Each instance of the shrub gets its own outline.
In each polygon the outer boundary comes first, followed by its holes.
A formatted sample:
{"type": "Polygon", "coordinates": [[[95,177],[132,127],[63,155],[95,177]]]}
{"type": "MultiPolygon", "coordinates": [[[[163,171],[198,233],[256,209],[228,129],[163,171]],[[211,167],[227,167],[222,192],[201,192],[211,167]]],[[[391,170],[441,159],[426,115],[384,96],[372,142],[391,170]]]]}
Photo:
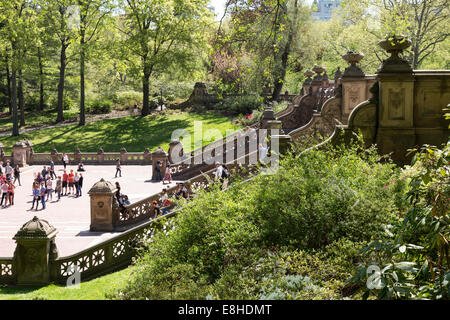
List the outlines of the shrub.
{"type": "Polygon", "coordinates": [[[137,105],[141,105],[142,103],[142,93],[134,91],[128,91],[124,92],[120,92],[115,94],[112,98],[112,100],[114,104],[114,109],[119,110],[126,110],[133,109],[135,104],[137,105]]]}
{"type": "Polygon", "coordinates": [[[92,114],[105,114],[111,112],[113,102],[107,99],[102,99],[100,100],[96,100],[92,102],[87,106],[86,111],[87,113],[92,114]]]}
{"type": "Polygon", "coordinates": [[[167,293],[159,296],[158,292],[166,292],[166,282],[155,278],[159,272],[173,272],[186,265],[190,267],[189,277],[182,278],[183,297],[195,298],[208,291],[213,298],[240,299],[270,297],[275,298],[272,292],[282,292],[278,297],[303,298],[329,298],[337,296],[356,254],[358,246],[352,243],[368,241],[382,231],[385,224],[396,219],[396,193],[403,191],[391,185],[399,172],[393,164],[379,162],[380,158],[374,148],[364,151],[354,147],[333,150],[314,150],[301,156],[288,155],[281,161],[279,169],[274,175],[258,176],[246,183],[232,183],[226,192],[221,192],[217,186],[211,188],[210,192],[199,192],[170,223],[176,227],[165,233],[157,233],[137,262],[139,271],[115,297],[122,298],[172,298],[167,293]],[[298,251],[291,256],[298,262],[291,267],[281,264],[284,258],[276,253],[283,246],[287,252],[298,251]],[[301,263],[303,258],[314,262],[319,270],[315,271],[301,263]],[[198,282],[202,286],[189,289],[187,284],[198,282]],[[341,265],[335,266],[326,263],[327,258],[341,265]],[[279,287],[271,279],[280,279],[279,287]],[[289,272],[300,277],[288,278],[289,272]],[[302,294],[292,294],[300,287],[302,294]]]}
{"type": "Polygon", "coordinates": [[[217,110],[223,113],[231,115],[237,115],[241,114],[246,115],[251,114],[253,110],[261,108],[263,101],[262,97],[251,95],[246,95],[248,96],[230,97],[226,98],[212,107],[212,109],[217,110]]]}

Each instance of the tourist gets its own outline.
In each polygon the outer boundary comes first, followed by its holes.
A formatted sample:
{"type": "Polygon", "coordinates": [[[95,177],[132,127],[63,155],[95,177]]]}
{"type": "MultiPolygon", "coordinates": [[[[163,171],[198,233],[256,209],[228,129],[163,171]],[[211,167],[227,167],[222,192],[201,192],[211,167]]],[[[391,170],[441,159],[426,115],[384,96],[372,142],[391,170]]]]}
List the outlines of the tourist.
{"type": "Polygon", "coordinates": [[[62,160],[64,167],[65,170],[66,168],[66,167],[69,163],[69,158],[67,154],[65,153],[63,153],[63,157],[62,160]]]}
{"type": "Polygon", "coordinates": [[[11,179],[13,172],[13,168],[11,166],[9,161],[7,161],[7,163],[4,169],[5,169],[5,174],[7,178],[9,176],[11,179]]]}
{"type": "Polygon", "coordinates": [[[11,206],[14,205],[14,192],[15,186],[12,181],[9,181],[8,186],[8,190],[7,188],[8,192],[9,202],[11,206]]]}
{"type": "Polygon", "coordinates": [[[58,201],[60,200],[62,189],[62,185],[61,176],[58,176],[56,182],[55,192],[57,193],[58,197],[58,201]]]}
{"type": "Polygon", "coordinates": [[[164,178],[162,178],[161,167],[161,163],[158,159],[158,161],[156,161],[155,167],[156,177],[156,181],[160,181],[164,178]]]}
{"type": "Polygon", "coordinates": [[[153,206],[154,214],[154,218],[155,218],[161,214],[160,207],[158,204],[158,203],[155,199],[152,204],[153,206]]]}
{"type": "Polygon", "coordinates": [[[50,176],[52,180],[57,178],[55,172],[55,165],[53,160],[51,160],[50,163],[50,169],[49,167],[50,176]]]}
{"type": "Polygon", "coordinates": [[[167,193],[167,189],[164,188],[162,191],[162,194],[159,200],[159,201],[161,205],[162,214],[164,215],[168,213],[168,209],[166,207],[170,206],[171,203],[170,202],[168,199],[167,193]]]}
{"type": "Polygon", "coordinates": [[[40,198],[42,205],[42,210],[46,209],[46,198],[45,200],[46,188],[44,182],[41,182],[40,187],[40,198]]]}
{"type": "Polygon", "coordinates": [[[50,176],[49,175],[46,181],[46,189],[47,197],[46,201],[50,200],[49,199],[50,196],[51,200],[53,200],[52,196],[53,194],[52,180],[50,176]]]}
{"type": "Polygon", "coordinates": [[[79,174],[78,189],[78,193],[80,197],[82,196],[82,192],[83,180],[84,179],[81,173],[79,174]]]}
{"type": "Polygon", "coordinates": [[[216,166],[215,179],[220,181],[222,185],[221,187],[222,189],[226,189],[228,184],[228,180],[229,174],[226,165],[222,165],[218,162],[216,162],[216,166]]]}
{"type": "Polygon", "coordinates": [[[120,203],[120,198],[121,192],[120,194],[121,188],[119,182],[116,182],[116,191],[115,195],[118,202],[120,203]]]}
{"type": "Polygon", "coordinates": [[[42,176],[46,182],[47,178],[47,176],[46,178],[48,172],[46,168],[46,166],[44,166],[42,171],[41,172],[42,176]]]}
{"type": "Polygon", "coordinates": [[[62,187],[64,194],[62,195],[67,195],[68,178],[68,175],[65,169],[63,173],[62,187]]]}
{"type": "Polygon", "coordinates": [[[19,165],[16,165],[14,169],[14,184],[15,184],[17,180],[19,182],[19,186],[21,186],[20,177],[20,170],[19,165]]]}
{"type": "Polygon", "coordinates": [[[74,177],[74,181],[75,193],[76,191],[75,197],[79,197],[79,177],[77,172],[76,172],[74,177]]]}
{"type": "Polygon", "coordinates": [[[186,199],[188,199],[189,195],[187,189],[182,182],[178,186],[177,192],[175,194],[176,199],[180,199],[182,197],[186,199]]]}
{"type": "Polygon", "coordinates": [[[33,210],[34,209],[34,205],[36,202],[36,210],[37,212],[40,198],[40,194],[39,185],[38,183],[34,183],[33,186],[32,192],[33,196],[33,200],[31,209],[29,210],[33,210]]]}
{"type": "Polygon", "coordinates": [[[37,172],[36,179],[36,180],[39,184],[40,185],[43,180],[44,180],[42,176],[41,172],[37,172]]]}
{"type": "Polygon", "coordinates": [[[77,171],[80,172],[84,172],[85,171],[84,166],[82,162],[80,162],[78,166],[78,167],[77,171]]]}
{"type": "Polygon", "coordinates": [[[117,159],[116,162],[116,171],[115,178],[117,178],[117,177],[118,172],[121,178],[121,168],[120,159],[117,159]]]}
{"type": "Polygon", "coordinates": [[[73,170],[70,170],[70,172],[68,176],[68,182],[69,190],[69,194],[74,194],[74,175],[73,170]]]}
{"type": "Polygon", "coordinates": [[[170,168],[170,164],[167,164],[166,169],[165,175],[163,180],[163,184],[165,184],[165,181],[168,180],[170,185],[170,182],[171,184],[172,178],[170,168]]]}
{"type": "Polygon", "coordinates": [[[7,185],[6,180],[2,180],[1,191],[2,189],[2,196],[0,204],[4,209],[7,206],[9,198],[8,195],[8,183],[7,185]],[[5,202],[3,205],[3,201],[5,200],[5,202]]]}

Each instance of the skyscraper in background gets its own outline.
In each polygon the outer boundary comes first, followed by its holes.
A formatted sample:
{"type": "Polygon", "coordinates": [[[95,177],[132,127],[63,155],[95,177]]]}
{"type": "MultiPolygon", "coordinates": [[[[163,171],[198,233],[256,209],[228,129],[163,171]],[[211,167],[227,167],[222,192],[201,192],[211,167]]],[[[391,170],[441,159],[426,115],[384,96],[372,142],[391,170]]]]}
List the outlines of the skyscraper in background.
{"type": "Polygon", "coordinates": [[[314,0],[313,5],[317,6],[317,11],[312,13],[312,17],[316,20],[327,21],[331,19],[332,13],[334,9],[340,6],[340,0],[314,0]]]}

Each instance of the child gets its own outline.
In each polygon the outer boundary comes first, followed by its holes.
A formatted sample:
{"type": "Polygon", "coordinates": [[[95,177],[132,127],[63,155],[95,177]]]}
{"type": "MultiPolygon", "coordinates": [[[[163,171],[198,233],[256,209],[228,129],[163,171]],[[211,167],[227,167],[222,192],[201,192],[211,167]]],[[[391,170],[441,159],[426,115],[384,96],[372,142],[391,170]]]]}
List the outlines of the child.
{"type": "Polygon", "coordinates": [[[155,218],[160,215],[160,206],[159,206],[157,201],[155,199],[152,204],[153,204],[154,212],[154,218],[155,218]]]}
{"type": "Polygon", "coordinates": [[[163,179],[163,184],[165,184],[165,181],[168,180],[170,185],[172,178],[170,170],[170,165],[169,163],[166,167],[165,175],[163,179]]]}

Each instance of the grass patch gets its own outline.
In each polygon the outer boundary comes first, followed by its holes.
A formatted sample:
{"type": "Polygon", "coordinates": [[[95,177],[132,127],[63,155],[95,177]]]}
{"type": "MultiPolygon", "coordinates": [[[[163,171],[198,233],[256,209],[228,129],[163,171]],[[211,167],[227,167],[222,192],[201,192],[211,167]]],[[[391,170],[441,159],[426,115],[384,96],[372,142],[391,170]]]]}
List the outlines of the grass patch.
{"type": "Polygon", "coordinates": [[[106,299],[105,295],[112,292],[116,289],[125,284],[132,272],[133,267],[129,267],[129,268],[113,273],[85,282],[82,282],[79,289],[67,289],[66,287],[59,285],[50,285],[43,287],[0,287],[0,300],[101,300],[106,299]]]}
{"type": "MultiPolygon", "coordinates": [[[[232,123],[231,118],[212,114],[200,114],[183,112],[169,111],[164,113],[151,115],[146,117],[134,116],[90,122],[82,127],[75,125],[39,130],[22,134],[18,137],[0,137],[0,142],[4,144],[6,154],[10,153],[15,142],[26,138],[33,142],[35,153],[49,153],[54,148],[60,152],[74,152],[77,146],[83,152],[95,152],[102,146],[105,152],[119,152],[121,147],[125,147],[128,152],[142,152],[148,147],[151,151],[160,146],[168,151],[172,133],[175,129],[187,129],[192,135],[194,131],[194,121],[201,121],[204,132],[209,129],[219,129],[223,135],[227,129],[238,130],[240,127],[232,123]]],[[[193,136],[191,138],[193,144],[193,136]]]]}

